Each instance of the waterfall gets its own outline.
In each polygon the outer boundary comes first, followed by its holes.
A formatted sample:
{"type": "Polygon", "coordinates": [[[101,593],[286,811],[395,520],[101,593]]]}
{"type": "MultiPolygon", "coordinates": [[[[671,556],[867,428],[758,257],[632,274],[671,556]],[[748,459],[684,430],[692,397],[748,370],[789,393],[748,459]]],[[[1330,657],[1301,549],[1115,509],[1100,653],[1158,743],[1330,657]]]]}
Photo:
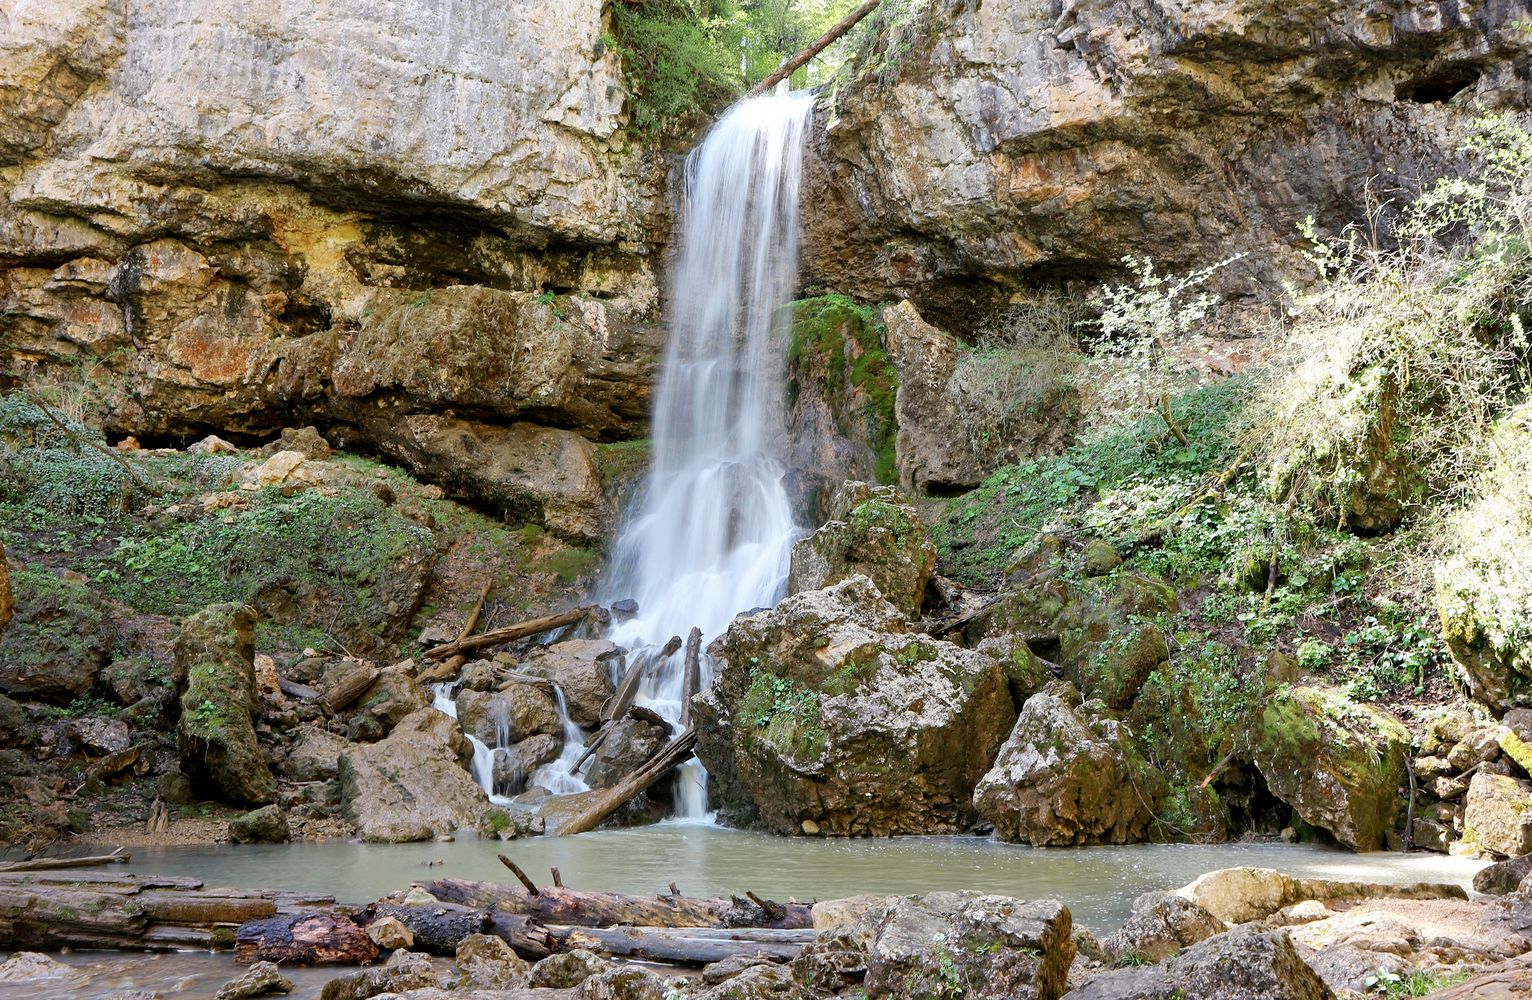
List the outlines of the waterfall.
{"type": "MultiPolygon", "coordinates": [[[[687,159],[681,234],[670,290],[670,329],[654,414],[652,464],[638,503],[615,546],[604,590],[611,598],[634,598],[638,613],[614,624],[609,638],[630,650],[628,670],[646,670],[635,701],[680,726],[684,653],[661,656],[661,644],[698,626],[707,640],[721,633],[738,613],[778,602],[785,588],[791,545],[799,535],[783,483],[781,408],[785,346],[778,318],[797,286],[799,194],[805,136],[811,123],[812,97],[801,93],[745,100],[719,121],[687,159]]],[[[682,772],[677,787],[678,816],[700,817],[705,811],[705,775],[695,762],[682,772]]],[[[702,687],[711,683],[713,666],[703,654],[702,687]]]]}
{"type": "MultiPolygon", "coordinates": [[[[470,765],[470,773],[491,801],[497,804],[506,804],[509,800],[495,793],[493,767],[495,750],[471,733],[463,732],[472,747],[472,759],[470,765]]],[[[455,719],[459,717],[455,700],[456,684],[448,682],[435,684],[432,689],[433,699],[432,707],[455,719]]]]}

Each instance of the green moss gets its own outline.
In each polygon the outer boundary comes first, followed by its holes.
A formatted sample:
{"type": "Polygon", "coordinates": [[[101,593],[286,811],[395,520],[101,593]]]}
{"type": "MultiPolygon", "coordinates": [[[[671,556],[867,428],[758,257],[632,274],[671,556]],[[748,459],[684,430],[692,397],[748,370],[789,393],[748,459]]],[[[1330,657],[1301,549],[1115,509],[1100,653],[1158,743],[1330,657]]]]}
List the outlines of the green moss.
{"type": "Polygon", "coordinates": [[[895,483],[898,477],[895,444],[897,425],[895,409],[898,376],[885,348],[886,331],[873,308],[860,305],[845,295],[833,294],[793,302],[793,322],[788,353],[790,402],[796,398],[801,382],[811,379],[822,369],[827,395],[842,405],[833,407],[838,421],[850,419],[848,395],[865,400],[858,419],[859,426],[840,428],[850,438],[867,441],[875,453],[875,473],[880,482],[895,483]]]}
{"type": "Polygon", "coordinates": [[[651,456],[651,443],[647,438],[596,445],[594,462],[605,496],[616,498],[624,497],[640,482],[648,470],[651,456]]]}
{"type": "Polygon", "coordinates": [[[555,574],[563,583],[571,583],[580,577],[593,571],[599,563],[600,557],[595,551],[582,548],[562,548],[546,556],[534,565],[534,569],[555,574]]]}
{"type": "Polygon", "coordinates": [[[820,694],[786,678],[780,677],[752,668],[751,681],[736,716],[749,728],[751,738],[768,745],[783,754],[803,758],[817,758],[826,749],[827,739],[820,717],[820,694]]]}

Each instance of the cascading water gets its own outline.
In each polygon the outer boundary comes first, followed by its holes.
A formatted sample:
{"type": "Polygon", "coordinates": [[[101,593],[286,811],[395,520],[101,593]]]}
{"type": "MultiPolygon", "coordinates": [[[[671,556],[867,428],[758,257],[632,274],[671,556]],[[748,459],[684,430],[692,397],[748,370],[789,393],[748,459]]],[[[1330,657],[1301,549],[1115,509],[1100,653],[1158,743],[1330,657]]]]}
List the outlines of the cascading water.
{"type": "MultiPolygon", "coordinates": [[[[811,121],[812,98],[804,93],[743,101],[718,122],[686,162],[683,225],[671,290],[671,325],[653,422],[653,460],[638,508],[618,540],[604,589],[610,598],[635,598],[639,613],[614,625],[609,638],[630,650],[628,670],[645,670],[635,701],[677,724],[681,718],[684,654],[662,655],[662,643],[697,626],[706,638],[718,635],[739,612],[776,603],[784,592],[791,546],[799,535],[783,483],[784,468],[780,462],[783,341],[777,319],[797,285],[798,214],[804,140],[811,121]]],[[[677,785],[677,816],[699,817],[705,814],[705,775],[696,763],[683,771],[677,785]]],[[[712,666],[705,654],[701,658],[702,688],[712,680],[712,666]]]]}
{"type": "MultiPolygon", "coordinates": [[[[494,750],[473,734],[465,732],[473,753],[469,771],[492,802],[503,805],[510,800],[496,794],[494,783],[494,750]]],[[[433,686],[433,707],[454,719],[459,718],[455,699],[456,683],[439,683],[433,686]]],[[[504,745],[505,741],[501,739],[499,744],[504,745]]]]}

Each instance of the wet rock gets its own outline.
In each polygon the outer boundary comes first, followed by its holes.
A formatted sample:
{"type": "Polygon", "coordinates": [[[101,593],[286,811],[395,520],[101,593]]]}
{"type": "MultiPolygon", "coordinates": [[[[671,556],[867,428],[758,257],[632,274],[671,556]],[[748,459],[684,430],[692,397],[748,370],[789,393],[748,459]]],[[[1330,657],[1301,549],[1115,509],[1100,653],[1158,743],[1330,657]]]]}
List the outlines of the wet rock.
{"type": "Polygon", "coordinates": [[[535,735],[558,735],[561,730],[556,704],[551,694],[536,685],[512,682],[503,690],[490,692],[469,690],[459,692],[456,701],[459,720],[464,730],[492,747],[519,743],[535,735]]]}
{"type": "Polygon", "coordinates": [[[1473,775],[1467,795],[1463,835],[1465,841],[1475,842],[1482,848],[1504,857],[1517,858],[1532,852],[1532,782],[1482,771],[1473,775]]]}
{"type": "Polygon", "coordinates": [[[1082,705],[1077,691],[1067,682],[1057,682],[1028,699],[994,765],[974,789],[975,808],[994,825],[998,837],[1039,846],[1134,842],[1141,839],[1164,792],[1164,779],[1141,759],[1121,724],[1103,713],[1098,704],[1082,705]]]}
{"type": "Polygon", "coordinates": [[[589,950],[576,948],[552,955],[539,961],[531,968],[526,985],[530,988],[566,989],[576,987],[592,976],[611,970],[612,964],[589,950]]]}
{"type": "Polygon", "coordinates": [[[229,821],[229,837],[235,844],[269,843],[284,843],[292,839],[286,814],[274,803],[244,814],[229,821]]]}
{"type": "Polygon", "coordinates": [[[993,660],[953,644],[904,633],[902,619],[867,577],[855,577],[829,588],[790,596],[775,609],[738,617],[710,651],[722,666],[714,686],[693,704],[699,736],[697,753],[712,777],[709,787],[734,822],[758,822],[779,833],[801,834],[807,821],[829,836],[959,832],[976,820],[970,794],[1016,719],[1003,673],[993,660]]]}
{"type": "Polygon", "coordinates": [[[908,617],[918,617],[936,562],[936,551],[928,538],[926,528],[915,507],[892,487],[848,481],[838,490],[832,502],[827,522],[793,547],[788,588],[789,595],[822,588],[858,575],[869,577],[885,599],[908,617]]]}
{"type": "Polygon", "coordinates": [[[669,734],[664,727],[643,719],[624,717],[610,725],[610,732],[597,751],[586,775],[586,780],[592,789],[611,788],[627,775],[640,767],[669,742],[669,734]]]}
{"type": "Polygon", "coordinates": [[[1031,902],[973,892],[940,892],[899,899],[887,910],[868,949],[865,987],[871,996],[937,997],[956,990],[971,998],[1031,998],[1051,1000],[1064,994],[1067,974],[1075,953],[1069,910],[1055,901],[1031,902]]]}
{"type": "Polygon", "coordinates": [[[1171,892],[1150,892],[1134,900],[1132,915],[1125,925],[1102,940],[1099,945],[1106,955],[1117,961],[1130,958],[1159,962],[1182,950],[1224,931],[1226,927],[1224,923],[1197,903],[1171,892]]]}
{"type": "Polygon", "coordinates": [[[1475,892],[1492,895],[1505,895],[1514,891],[1532,870],[1532,852],[1487,866],[1475,874],[1472,885],[1475,892]]]}
{"type": "Polygon", "coordinates": [[[664,981],[653,972],[637,966],[627,965],[597,973],[583,980],[574,991],[572,1000],[665,1000],[671,992],[664,981]]]}
{"type": "Polygon", "coordinates": [[[103,602],[78,579],[54,576],[46,571],[31,569],[18,572],[10,581],[14,609],[10,622],[0,633],[0,691],[15,697],[65,703],[89,693],[109,660],[114,640],[103,602]]]}
{"type": "Polygon", "coordinates": [[[257,741],[252,719],[259,709],[254,680],[253,657],[255,612],[240,604],[216,605],[185,620],[175,646],[175,686],[179,693],[181,712],[177,733],[182,766],[193,781],[212,793],[232,801],[259,805],[272,801],[277,788],[257,741]]]}
{"type": "Polygon", "coordinates": [[[1261,920],[1289,906],[1307,900],[1316,900],[1326,903],[1376,899],[1466,899],[1466,894],[1460,886],[1443,883],[1374,883],[1292,877],[1271,869],[1248,867],[1237,867],[1209,872],[1176,891],[1177,895],[1190,899],[1219,919],[1232,924],[1261,920]]]}
{"type": "Polygon", "coordinates": [[[265,960],[254,964],[240,976],[221,987],[214,996],[214,1000],[243,1000],[247,998],[273,994],[284,994],[291,993],[294,987],[292,982],[284,977],[276,964],[265,960]]]}
{"type": "Polygon", "coordinates": [[[84,981],[85,977],[81,971],[40,953],[22,951],[11,954],[4,962],[0,962],[0,984],[54,983],[65,989],[65,983],[84,981]]]}
{"type": "Polygon", "coordinates": [[[554,682],[563,693],[570,718],[579,725],[589,727],[599,722],[601,707],[614,691],[607,660],[618,652],[617,647],[607,640],[568,640],[535,649],[521,668],[525,672],[554,682]]]}
{"type": "Polygon", "coordinates": [[[381,949],[391,951],[411,948],[414,943],[414,935],[408,926],[395,917],[385,916],[372,920],[367,926],[368,937],[381,949]]]}
{"type": "Polygon", "coordinates": [[[398,842],[428,840],[438,835],[474,826],[485,804],[483,793],[460,762],[469,748],[455,721],[433,708],[424,708],[403,720],[387,738],[375,744],[355,746],[340,755],[338,767],[342,810],[357,826],[359,835],[368,842],[398,842]]]}
{"type": "Polygon", "coordinates": [[[1286,933],[1247,925],[1207,939],[1159,965],[1126,968],[1104,973],[1067,994],[1067,1000],[1165,1000],[1200,997],[1228,1000],[1333,1000],[1335,994],[1312,968],[1303,961],[1286,933]]]}
{"type": "Polygon", "coordinates": [[[492,935],[474,934],[466,937],[457,945],[455,957],[458,978],[455,985],[457,989],[514,989],[526,984],[532,966],[516,954],[505,941],[492,935]]]}
{"type": "Polygon", "coordinates": [[[562,742],[557,736],[542,734],[529,737],[508,748],[497,749],[494,756],[493,771],[497,789],[505,789],[504,794],[515,795],[524,791],[528,781],[539,768],[559,758],[562,748],[562,742]]]}
{"type": "Polygon", "coordinates": [[[1406,782],[1405,763],[1410,743],[1409,734],[1397,720],[1372,707],[1353,702],[1338,691],[1322,687],[1302,686],[1278,688],[1268,699],[1254,726],[1252,757],[1272,793],[1291,807],[1306,822],[1327,831],[1339,842],[1357,851],[1375,850],[1382,845],[1385,832],[1391,829],[1400,804],[1399,788],[1406,782]]]}
{"type": "Polygon", "coordinates": [[[81,751],[91,756],[104,756],[125,751],[133,744],[127,723],[117,719],[94,716],[69,721],[67,730],[69,738],[81,751]]]}
{"type": "Polygon", "coordinates": [[[320,1000],[364,1000],[386,994],[437,987],[441,984],[428,955],[406,951],[395,951],[381,967],[362,971],[341,977],[326,984],[321,993],[320,1000]]]}

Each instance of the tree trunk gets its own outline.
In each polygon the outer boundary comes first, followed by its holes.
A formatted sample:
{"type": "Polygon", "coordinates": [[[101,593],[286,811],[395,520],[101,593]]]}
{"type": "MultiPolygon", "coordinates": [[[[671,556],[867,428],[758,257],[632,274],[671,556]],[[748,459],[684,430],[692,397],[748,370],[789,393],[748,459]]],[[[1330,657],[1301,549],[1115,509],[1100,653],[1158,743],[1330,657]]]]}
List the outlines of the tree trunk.
{"type": "Polygon", "coordinates": [[[762,95],[814,58],[820,52],[842,36],[877,7],[882,0],[868,0],[818,39],[788,60],[776,71],[767,77],[749,91],[746,97],[754,97],[762,95]]]}
{"type": "Polygon", "coordinates": [[[535,896],[519,885],[448,878],[419,884],[424,890],[439,899],[462,905],[527,916],[543,924],[594,927],[619,925],[679,928],[724,928],[747,927],[786,929],[812,928],[811,907],[798,903],[777,903],[773,913],[747,901],[670,896],[641,896],[600,891],[580,891],[554,886],[542,887],[535,896]]]}
{"type": "Polygon", "coordinates": [[[379,949],[348,911],[328,909],[285,914],[244,922],[238,929],[234,947],[235,960],[245,964],[270,960],[280,965],[308,966],[370,963],[378,957],[379,949]]]}
{"type": "MultiPolygon", "coordinates": [[[[451,679],[457,675],[468,660],[466,655],[460,653],[432,667],[418,675],[417,681],[423,685],[451,679]]],[[[473,635],[477,628],[493,584],[493,577],[484,586],[464,625],[460,631],[457,642],[461,643],[473,635]]]]}
{"type": "Polygon", "coordinates": [[[321,700],[323,707],[333,714],[339,712],[357,701],[377,680],[381,673],[378,668],[370,665],[360,665],[336,682],[323,696],[321,700]]]}
{"type": "Polygon", "coordinates": [[[697,694],[700,688],[700,654],[702,635],[700,628],[693,626],[688,637],[684,663],[680,721],[683,726],[689,726],[691,721],[691,701],[693,696],[697,694]]]}
{"type": "Polygon", "coordinates": [[[507,643],[582,621],[592,613],[594,606],[583,606],[504,628],[489,631],[482,634],[432,648],[423,654],[426,658],[438,660],[446,659],[456,655],[507,643]]]}
{"type": "Polygon", "coordinates": [[[547,833],[560,836],[577,834],[593,829],[627,803],[692,756],[696,741],[695,730],[687,729],[671,743],[659,751],[651,760],[610,788],[590,795],[589,800],[547,833]]]}

